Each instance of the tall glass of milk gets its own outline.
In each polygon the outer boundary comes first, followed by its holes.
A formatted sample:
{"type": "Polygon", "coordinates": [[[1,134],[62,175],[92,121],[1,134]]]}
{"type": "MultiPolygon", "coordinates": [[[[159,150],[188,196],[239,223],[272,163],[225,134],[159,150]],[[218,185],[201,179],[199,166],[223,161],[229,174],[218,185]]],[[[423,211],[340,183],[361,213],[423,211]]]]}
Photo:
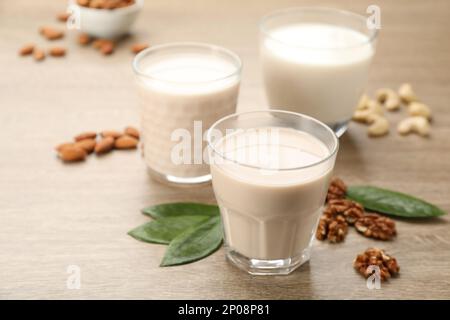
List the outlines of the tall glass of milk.
{"type": "Polygon", "coordinates": [[[220,209],[224,230],[227,258],[238,267],[252,274],[276,275],[290,273],[302,264],[309,260],[312,241],[323,207],[338,148],[338,140],[331,128],[317,120],[301,114],[278,110],[264,110],[233,114],[223,118],[215,123],[210,129],[207,136],[208,141],[213,188],[220,209]]]}
{"type": "Polygon", "coordinates": [[[318,119],[328,125],[340,136],[346,131],[348,122],[362,93],[368,77],[369,67],[374,56],[377,33],[377,29],[369,29],[366,22],[367,18],[357,14],[341,10],[324,8],[295,8],[280,11],[270,14],[263,18],[260,25],[260,50],[265,88],[269,104],[272,108],[289,110],[306,114],[318,119]]]}
{"type": "Polygon", "coordinates": [[[240,82],[241,61],[237,55],[226,49],[209,44],[195,43],[173,43],[151,47],[141,52],[134,58],[133,67],[136,75],[141,107],[141,123],[144,159],[151,177],[170,184],[185,185],[207,183],[211,178],[208,163],[204,160],[207,153],[204,149],[206,145],[204,133],[215,121],[224,116],[235,112],[240,82]]]}

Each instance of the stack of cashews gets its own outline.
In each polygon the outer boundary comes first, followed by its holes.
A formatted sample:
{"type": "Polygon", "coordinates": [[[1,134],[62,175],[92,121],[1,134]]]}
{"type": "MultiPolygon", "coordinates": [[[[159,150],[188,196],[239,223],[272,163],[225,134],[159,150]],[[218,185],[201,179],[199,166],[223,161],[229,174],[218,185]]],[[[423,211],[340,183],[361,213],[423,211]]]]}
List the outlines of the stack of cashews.
{"type": "Polygon", "coordinates": [[[388,111],[396,111],[400,109],[403,102],[407,107],[409,116],[398,123],[397,130],[400,135],[406,135],[411,133],[415,133],[424,136],[428,136],[430,132],[431,111],[429,107],[419,101],[410,84],[406,83],[401,85],[397,92],[388,88],[382,88],[376,91],[376,100],[372,100],[365,93],[361,98],[355,111],[352,118],[355,121],[370,124],[368,128],[368,136],[375,137],[383,136],[389,133],[390,124],[388,119],[384,115],[384,108],[388,111]]]}

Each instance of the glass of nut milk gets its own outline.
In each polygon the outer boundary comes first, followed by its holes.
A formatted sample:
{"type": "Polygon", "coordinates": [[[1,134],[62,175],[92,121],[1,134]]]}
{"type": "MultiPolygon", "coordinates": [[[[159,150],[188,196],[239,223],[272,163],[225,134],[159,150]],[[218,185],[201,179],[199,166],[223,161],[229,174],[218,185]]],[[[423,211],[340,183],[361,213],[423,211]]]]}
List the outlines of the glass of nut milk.
{"type": "Polygon", "coordinates": [[[273,110],[266,110],[234,114],[223,118],[215,123],[207,133],[213,188],[220,209],[224,230],[227,258],[233,263],[248,273],[266,275],[288,274],[305,262],[309,260],[311,245],[323,207],[338,148],[338,139],[334,132],[325,124],[308,116],[287,111],[273,110]]]}
{"type": "Polygon", "coordinates": [[[349,120],[362,93],[368,77],[369,67],[375,53],[375,45],[378,31],[367,27],[367,18],[357,14],[341,10],[324,8],[295,8],[280,11],[270,14],[263,18],[260,25],[260,52],[266,93],[270,106],[276,109],[288,110],[307,114],[327,124],[340,136],[345,132],[349,120]]]}
{"type": "Polygon", "coordinates": [[[136,75],[141,107],[141,122],[144,158],[150,175],[157,180],[172,184],[185,185],[201,184],[211,180],[209,166],[205,160],[204,146],[206,146],[202,132],[206,131],[215,121],[224,116],[235,112],[240,82],[241,62],[238,56],[229,50],[209,44],[195,43],[172,43],[151,47],[139,53],[134,59],[133,66],[136,75]]]}

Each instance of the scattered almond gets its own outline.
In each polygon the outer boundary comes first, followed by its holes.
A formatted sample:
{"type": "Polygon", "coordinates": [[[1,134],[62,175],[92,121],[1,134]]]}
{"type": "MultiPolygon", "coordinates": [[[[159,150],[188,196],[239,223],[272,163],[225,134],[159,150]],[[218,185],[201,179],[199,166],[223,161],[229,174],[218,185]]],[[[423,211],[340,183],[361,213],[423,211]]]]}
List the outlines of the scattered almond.
{"type": "Polygon", "coordinates": [[[91,38],[88,34],[82,33],[78,36],[78,43],[82,45],[86,45],[90,43],[91,39],[91,38]]]}
{"type": "Polygon", "coordinates": [[[140,139],[140,134],[138,130],[136,128],[129,126],[130,127],[126,127],[124,131],[125,134],[135,138],[138,140],[140,139]]]}
{"type": "Polygon", "coordinates": [[[22,56],[28,55],[32,54],[34,49],[34,45],[32,44],[28,44],[24,46],[19,50],[19,54],[22,56]]]}
{"type": "Polygon", "coordinates": [[[70,13],[66,12],[62,12],[58,14],[57,15],[57,20],[62,22],[66,22],[70,16],[70,13]]]}
{"type": "Polygon", "coordinates": [[[112,130],[105,130],[101,132],[101,136],[104,138],[109,137],[113,137],[111,138],[116,139],[123,135],[124,134],[118,131],[112,130]]]}
{"type": "Polygon", "coordinates": [[[62,143],[56,146],[55,149],[58,152],[60,152],[63,148],[71,146],[75,145],[74,144],[73,142],[65,142],[67,143],[62,143]]]}
{"type": "Polygon", "coordinates": [[[95,147],[95,153],[98,155],[104,154],[110,151],[114,148],[114,138],[110,136],[104,138],[97,143],[95,147]]]}
{"type": "Polygon", "coordinates": [[[104,39],[96,39],[93,43],[93,47],[96,49],[100,49],[105,41],[104,39]]]}
{"type": "Polygon", "coordinates": [[[66,52],[66,49],[62,47],[53,47],[49,50],[49,54],[54,57],[61,57],[65,56],[66,52]]]}
{"type": "Polygon", "coordinates": [[[114,145],[116,149],[132,149],[136,148],[138,144],[138,140],[133,137],[127,135],[123,135],[123,136],[115,140],[115,144],[114,145]]]}
{"type": "Polygon", "coordinates": [[[66,162],[70,162],[83,161],[86,157],[86,153],[84,149],[78,146],[68,146],[63,148],[62,148],[60,152],[59,151],[59,156],[62,160],[66,162]]]}
{"type": "Polygon", "coordinates": [[[115,46],[114,42],[110,40],[104,39],[98,39],[93,42],[93,47],[100,50],[104,55],[108,55],[112,53],[113,53],[115,46]]]}
{"type": "Polygon", "coordinates": [[[110,41],[104,41],[101,46],[100,49],[101,53],[105,55],[109,55],[113,53],[114,49],[114,43],[110,41]]]}
{"type": "Polygon", "coordinates": [[[37,61],[41,61],[45,59],[45,52],[43,50],[39,49],[37,49],[37,48],[33,50],[33,55],[35,60],[37,61]]]}
{"type": "Polygon", "coordinates": [[[56,146],[55,149],[58,153],[61,159],[67,162],[78,161],[84,160],[87,155],[94,152],[98,155],[104,154],[109,152],[115,148],[118,149],[135,149],[139,143],[139,132],[136,128],[129,126],[124,129],[125,133],[115,130],[105,130],[98,134],[102,137],[100,141],[96,141],[97,133],[93,131],[89,131],[83,132],[74,137],[74,142],[68,142],[62,143],[56,146]]]}
{"type": "Polygon", "coordinates": [[[75,143],[74,145],[80,147],[84,150],[85,150],[87,154],[89,154],[93,152],[96,146],[96,142],[95,139],[84,139],[75,143]]]}
{"type": "Polygon", "coordinates": [[[51,27],[46,26],[41,28],[40,27],[40,32],[46,39],[50,40],[54,40],[59,39],[64,37],[64,32],[51,27]]]}
{"type": "Polygon", "coordinates": [[[131,49],[132,53],[136,54],[149,47],[149,45],[144,43],[137,43],[133,45],[132,45],[131,49]]]}
{"type": "Polygon", "coordinates": [[[74,137],[74,140],[77,141],[83,140],[86,139],[95,139],[97,135],[97,133],[96,132],[88,131],[89,132],[84,132],[74,137]]]}

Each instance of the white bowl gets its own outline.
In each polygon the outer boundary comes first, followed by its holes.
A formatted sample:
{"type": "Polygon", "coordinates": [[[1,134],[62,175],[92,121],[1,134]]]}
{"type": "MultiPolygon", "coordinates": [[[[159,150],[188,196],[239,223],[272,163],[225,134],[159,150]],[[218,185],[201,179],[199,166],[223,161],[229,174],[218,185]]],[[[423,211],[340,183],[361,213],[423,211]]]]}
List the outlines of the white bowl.
{"type": "Polygon", "coordinates": [[[77,28],[83,32],[95,37],[102,38],[116,38],[128,33],[132,25],[136,19],[143,6],[143,0],[135,0],[135,3],[129,6],[124,7],[111,10],[105,9],[96,9],[87,7],[79,6],[75,0],[71,0],[69,9],[74,12],[75,18],[77,21],[77,28]]]}

